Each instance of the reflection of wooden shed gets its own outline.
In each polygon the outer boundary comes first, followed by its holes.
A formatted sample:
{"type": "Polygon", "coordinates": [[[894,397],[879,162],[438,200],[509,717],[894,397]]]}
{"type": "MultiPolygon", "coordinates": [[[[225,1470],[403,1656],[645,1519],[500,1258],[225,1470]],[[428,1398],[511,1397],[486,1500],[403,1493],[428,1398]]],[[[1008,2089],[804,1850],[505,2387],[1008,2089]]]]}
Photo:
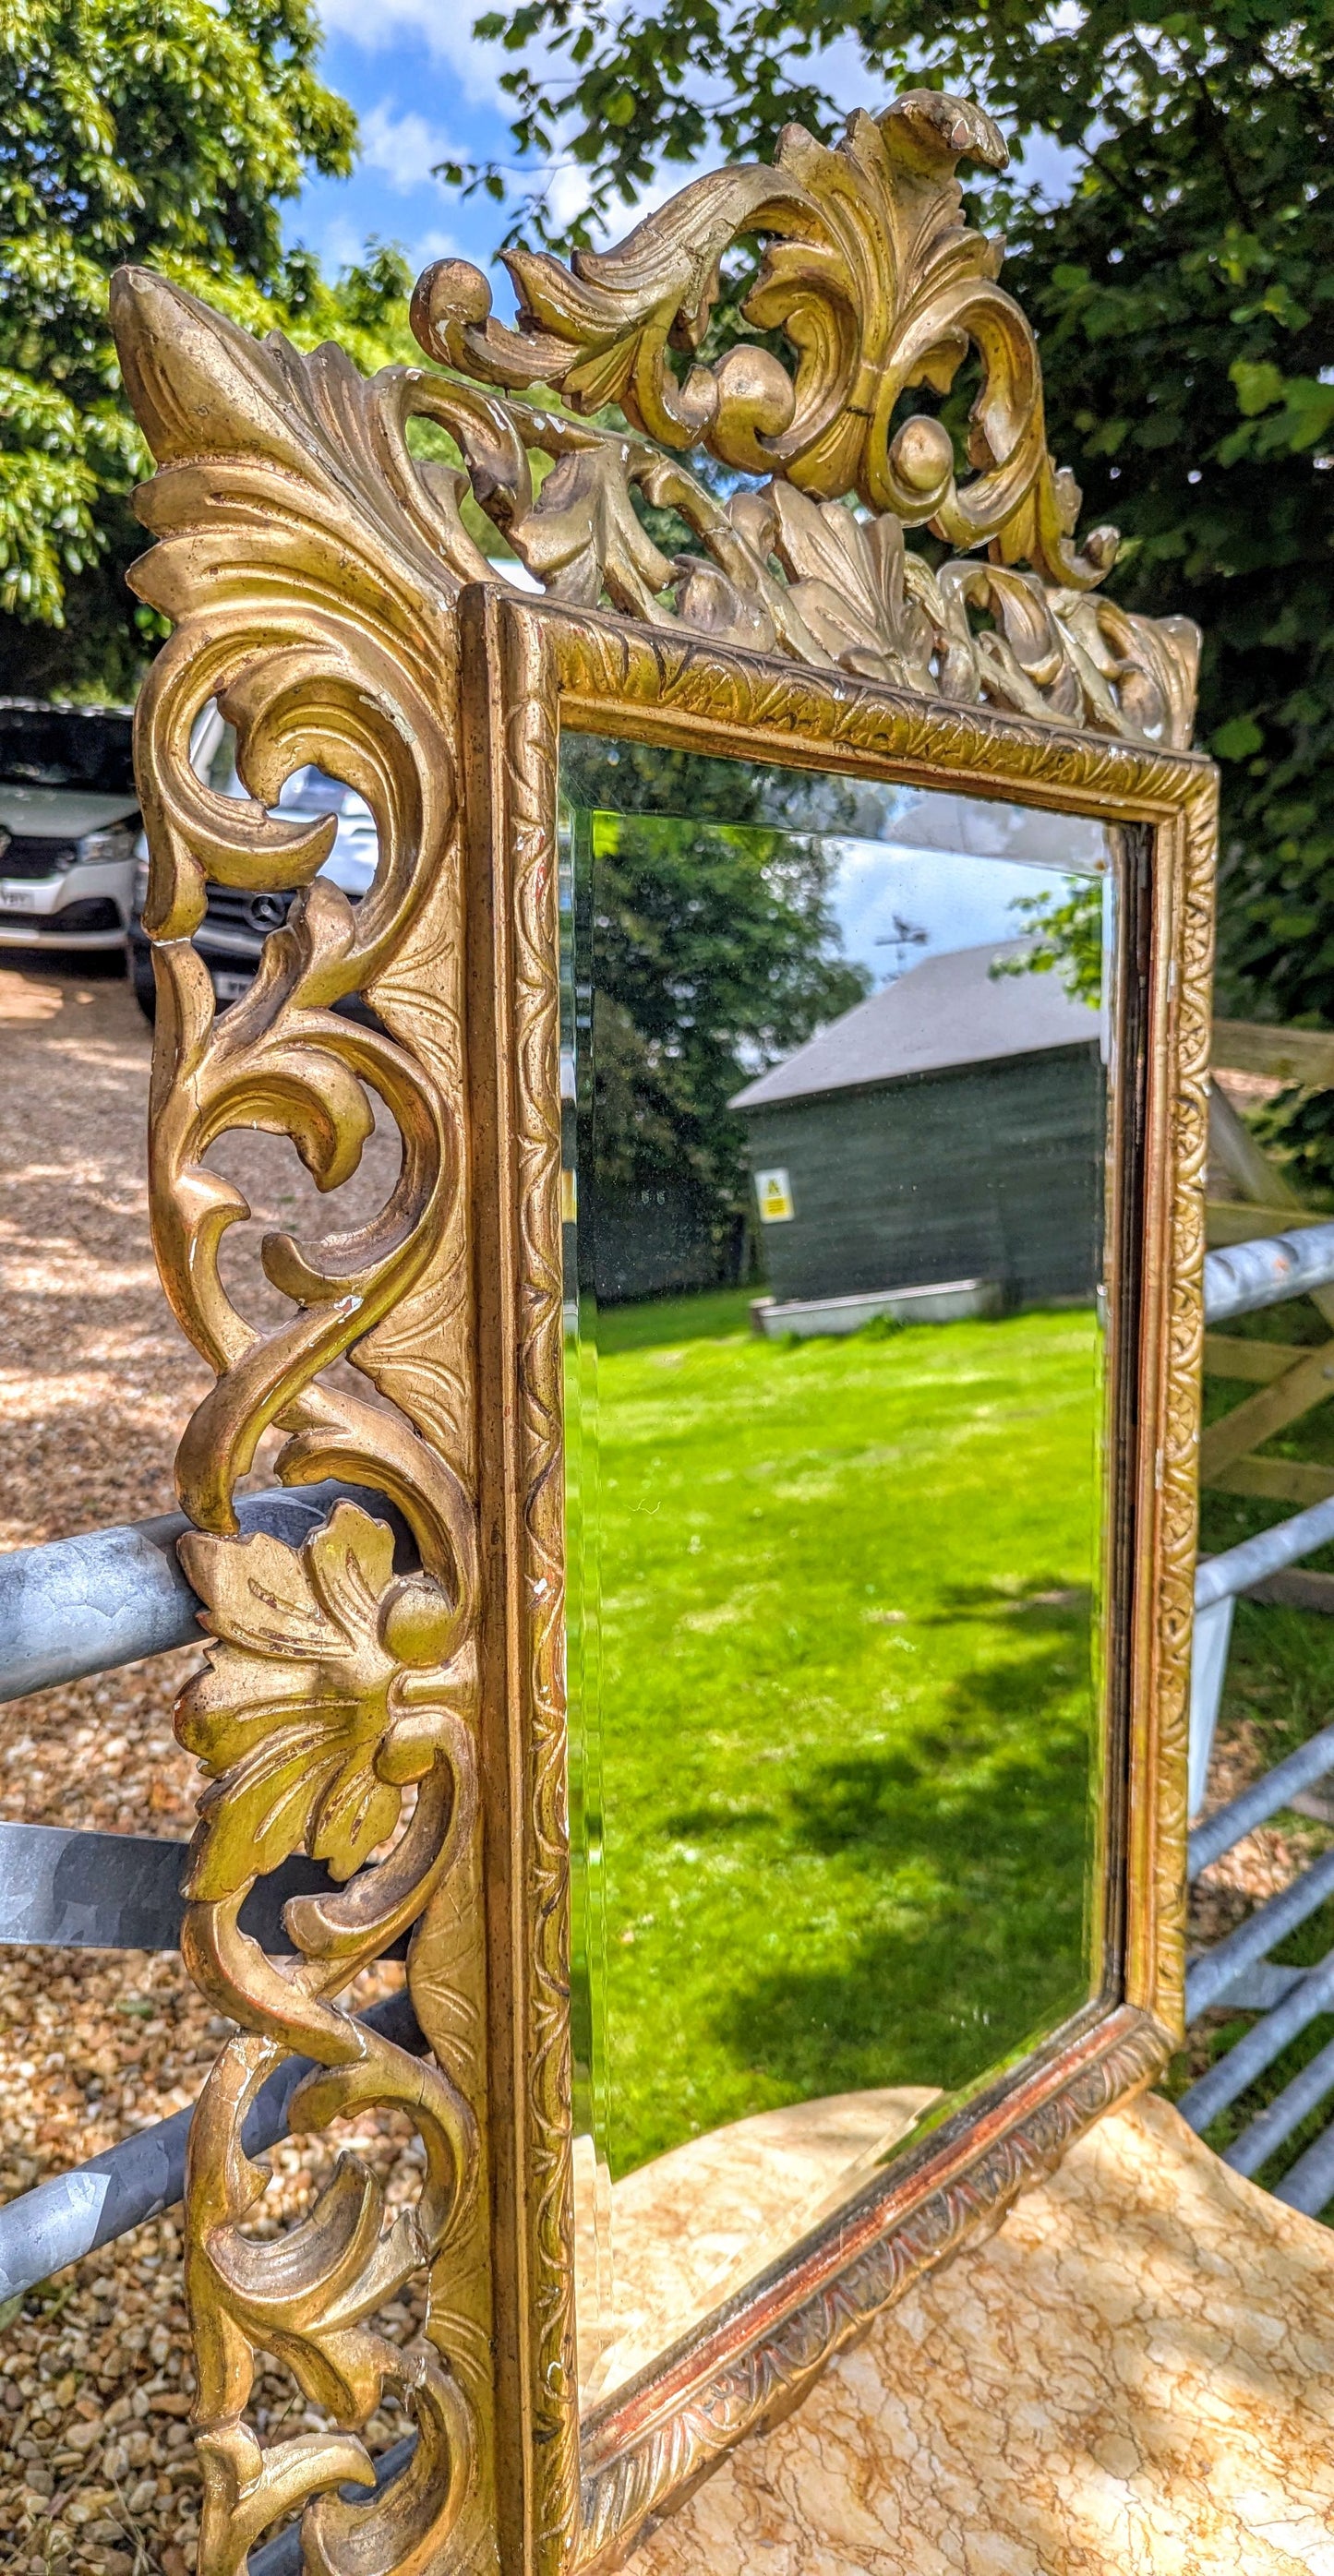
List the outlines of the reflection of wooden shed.
{"type": "Polygon", "coordinates": [[[1067,994],[1057,972],[995,974],[996,962],[1022,955],[1021,943],[990,944],[931,958],[848,1013],[738,1095],[760,1207],[763,1261],[775,1299],[815,1299],[969,1278],[997,1281],[1013,1304],[1091,1295],[1100,1269],[1103,1096],[1098,1014],[1067,994]]]}
{"type": "Polygon", "coordinates": [[[665,1175],[662,1182],[617,1192],[599,1187],[594,1194],[593,1233],[594,1283],[598,1304],[690,1291],[717,1284],[728,1246],[719,1247],[717,1218],[703,1190],[676,1175],[665,1175]]]}

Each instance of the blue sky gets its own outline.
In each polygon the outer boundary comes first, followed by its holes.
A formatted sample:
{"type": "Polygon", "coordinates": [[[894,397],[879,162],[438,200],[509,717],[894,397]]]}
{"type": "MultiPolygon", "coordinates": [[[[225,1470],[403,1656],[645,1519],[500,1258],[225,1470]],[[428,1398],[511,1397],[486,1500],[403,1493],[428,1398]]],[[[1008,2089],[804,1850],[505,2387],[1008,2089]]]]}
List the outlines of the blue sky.
{"type": "MultiPolygon", "coordinates": [[[[361,121],[363,154],[350,181],[315,181],[287,212],[288,238],[304,240],[332,270],[359,256],[369,234],[401,243],[416,270],[435,257],[457,254],[486,266],[505,227],[502,209],[483,194],[467,202],[431,177],[432,166],[449,155],[507,157],[512,149],[499,76],[514,61],[496,45],[480,45],[469,32],[483,0],[321,0],[327,38],[322,67],[330,84],[353,102],[361,121]]],[[[842,104],[876,109],[890,93],[869,83],[852,44],[843,39],[822,58],[821,72],[842,104]]],[[[571,164],[555,172],[554,201],[558,212],[569,217],[585,202],[582,176],[571,164]]],[[[1029,159],[1049,184],[1059,184],[1059,154],[1045,148],[1029,159]]],[[[675,166],[645,206],[671,193],[691,175],[675,166]]],[[[618,238],[635,219],[628,209],[611,235],[618,238]]],[[[507,301],[502,282],[496,302],[507,301]]]]}
{"type": "Polygon", "coordinates": [[[503,227],[495,202],[482,197],[466,202],[431,178],[432,165],[452,153],[482,156],[507,152],[509,138],[497,78],[506,61],[498,46],[480,47],[468,32],[477,9],[466,0],[322,0],[326,42],[321,66],[325,77],[359,112],[362,142],[360,163],[349,181],[315,180],[287,212],[287,233],[316,251],[331,271],[359,257],[368,235],[400,242],[416,270],[434,258],[457,253],[485,264],[503,227]]]}

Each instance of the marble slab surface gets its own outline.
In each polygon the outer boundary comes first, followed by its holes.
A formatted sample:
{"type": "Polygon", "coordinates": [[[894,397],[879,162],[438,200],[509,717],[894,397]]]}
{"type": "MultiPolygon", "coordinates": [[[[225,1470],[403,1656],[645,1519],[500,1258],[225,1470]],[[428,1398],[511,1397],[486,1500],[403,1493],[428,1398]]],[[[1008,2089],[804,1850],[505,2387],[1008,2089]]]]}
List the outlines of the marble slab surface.
{"type": "Polygon", "coordinates": [[[933,2088],[901,2087],[844,2094],[759,2113],[686,2142],[607,2187],[586,2137],[575,2144],[576,2287],[581,2397],[585,2406],[625,2382],[846,2201],[912,2127],[919,2114],[940,2097],[933,2088]]]}
{"type": "Polygon", "coordinates": [[[1150,2096],[1102,2121],[1071,2153],[1057,2174],[1018,2203],[997,2235],[916,2289],[828,2372],[793,2418],[741,2447],[630,2559],[631,2576],[1298,2576],[1334,2576],[1334,2231],[1289,2210],[1223,2166],[1163,2101],[1150,2096]]]}

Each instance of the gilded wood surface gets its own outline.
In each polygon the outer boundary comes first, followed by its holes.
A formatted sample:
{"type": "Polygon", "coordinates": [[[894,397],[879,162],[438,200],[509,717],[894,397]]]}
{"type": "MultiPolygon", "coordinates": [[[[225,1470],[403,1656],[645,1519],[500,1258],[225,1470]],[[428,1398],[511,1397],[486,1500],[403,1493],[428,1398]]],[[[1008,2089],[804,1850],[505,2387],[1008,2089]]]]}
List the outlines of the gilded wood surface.
{"type": "Polygon", "coordinates": [[[463,608],[465,729],[471,794],[472,861],[491,937],[474,964],[479,984],[493,983],[478,1017],[489,1023],[496,1056],[498,1206],[495,1337],[500,1371],[494,1402],[505,1427],[503,1493],[498,1499],[510,1560],[507,1586],[506,1719],[512,1769],[507,1791],[512,1864],[520,1883],[514,1931],[519,1963],[507,1986],[522,2129],[515,2142],[516,2184],[505,2222],[515,2233],[508,2266],[526,2285],[519,2382],[510,2402],[524,2424],[528,2453],[518,2477],[516,2564],[566,2567],[574,2546],[579,2448],[574,2308],[569,1939],[569,1835],[566,1764],[563,1376],[557,803],[558,705],[549,636],[539,627],[507,617],[496,594],[471,591],[463,608]]]}
{"type": "Polygon", "coordinates": [[[947,769],[951,788],[1106,817],[1169,820],[1187,803],[1212,798],[1209,763],[1150,744],[1109,737],[976,704],[953,703],[824,671],[794,669],[727,644],[600,615],[562,616],[538,602],[510,601],[506,613],[548,620],[558,641],[562,722],[586,730],[605,730],[614,709],[618,733],[678,741],[683,747],[815,767],[864,772],[881,764],[916,784],[939,786],[947,769]]]}
{"type": "Polygon", "coordinates": [[[1033,335],[996,280],[998,253],[961,223],[954,162],[1002,150],[978,110],[915,94],[829,152],[792,133],[774,168],[697,183],[601,263],[521,262],[519,329],[500,332],[459,264],[427,273],[416,302],[422,336],[458,373],[393,368],[366,384],[339,351],[262,346],[156,276],[122,272],[114,305],[127,386],[160,468],[140,507],[157,541],[135,583],[176,626],[144,689],[138,726],[159,1001],[150,1140],[154,1241],[174,1311],[217,1377],[178,1453],[189,1565],[216,1640],[177,1722],[211,1775],[190,1866],[187,1964],[237,2030],[206,2083],[192,2135],[186,2222],[205,2490],[201,2576],[235,2576],[266,2526],[301,2508],[306,2566],[333,2576],[482,2571],[503,2548],[534,2575],[613,2555],[752,2422],[794,2399],[857,2323],[999,2209],[1084,2121],[1158,2063],[1179,1993],[1212,790],[1206,767],[1186,759],[1197,639],[1184,621],[1135,621],[1095,593],[1115,538],[1074,539],[1078,497],[1047,456],[1033,335]],[[567,1840],[564,1767],[555,786],[559,722],[1155,822],[1167,869],[1154,1095],[1159,1151],[1143,1393],[1159,1466],[1146,1528],[1129,1907],[1131,1996],[1157,2016],[1116,2013],[1003,2101],[951,2167],[836,2232],[750,2313],[747,2337],[599,2419],[581,2507],[572,2351],[567,1840]],[[208,1158],[230,1127],[262,1125],[291,1142],[324,1191],[350,1177],[377,1114],[401,1139],[400,1179],[370,1223],[262,1248],[291,1320],[260,1335],[224,1286],[219,1249],[247,1206],[208,1158]],[[315,2059],[292,2116],[315,2130],[372,2100],[405,2109],[423,2141],[422,2197],[391,2221],[354,2158],[286,2239],[249,2232],[263,2184],[240,2138],[257,2087],[294,2052],[315,2059]],[[231,1495],[272,1428],[284,1480],[353,1479],[406,1515],[420,1570],[398,1573],[386,1521],[346,1504],[298,1550],[237,1536],[231,1495]],[[220,1018],[193,942],[210,884],[299,891],[249,993],[220,1018]],[[375,887],[356,908],[320,872],[334,832],[272,813],[283,779],[312,759],[366,795],[380,838],[375,887]],[[794,370],[753,345],[678,376],[665,352],[698,347],[727,245],[752,231],[768,243],[749,318],[786,335],[794,370]],[[237,1923],[253,1878],[299,1848],[326,1860],[342,1891],[288,1907],[294,1960],[267,1960],[237,1923]],[[405,1931],[425,2063],[364,2030],[345,2006],[354,1979],[405,1931]],[[410,2398],[422,2435],[411,2467],[366,2503],[337,2492],[371,2477],[359,2435],[388,2381],[410,2398]],[[246,2415],[258,2349],[278,2354],[330,2427],[262,2445],[246,2415]],[[963,483],[935,419],[897,408],[913,382],[944,389],[970,345],[983,373],[963,483]],[[249,802],[214,795],[189,766],[191,723],[213,696],[234,724],[249,802]],[[487,1580],[508,1598],[494,1709],[479,1704],[484,1594],[478,1514],[502,1452],[506,1516],[489,1520],[487,1580]],[[520,606],[463,524],[468,491],[506,532],[548,597],[520,606]],[[465,590],[484,795],[460,814],[459,603],[465,590]],[[430,2281],[426,2334],[405,2353],[376,2332],[375,2313],[416,2273],[430,2281]],[[722,506],[680,459],[692,442],[768,480],[722,506]],[[635,497],[673,507],[704,550],[669,559],[649,540],[635,497]],[[502,935],[469,982],[463,949],[482,868],[502,935]],[[902,532],[921,523],[990,557],[929,572],[902,532]],[[462,465],[417,464],[407,438],[414,415],[450,432],[462,465]],[[573,409],[541,410],[485,388],[554,384],[573,409]],[[497,2442],[497,2371],[524,2394],[497,2442]],[[505,1354],[479,1423],[478,1371],[488,1347],[505,1354]],[[374,1004],[375,1029],[333,1010],[355,991],[374,1004]],[[617,399],[627,430],[575,416],[617,399]]]}
{"type": "Polygon", "coordinates": [[[217,1374],[178,1452],[178,1490],[198,1532],[182,1548],[217,1642],[178,1711],[178,1730],[212,1775],[191,1855],[183,1954],[198,1984],[239,2027],[209,2075],[192,2127],[186,2205],[188,2294],[197,2355],[204,2576],[235,2576],[267,2525],[301,2505],[306,2568],[333,2576],[493,2563],[485,1997],[476,1753],[478,1596],[468,1142],[462,1111],[461,910],[452,702],[454,635],[443,532],[402,443],[410,380],[364,384],[339,353],[265,348],[142,273],[117,280],[117,316],[128,384],[162,469],[139,503],[159,542],[135,575],[142,593],[177,622],[140,698],[138,746],[153,865],[149,907],[159,989],[151,1126],[152,1213],[159,1265],[178,1319],[217,1374]],[[377,1110],[401,1138],[402,1173],[370,1223],[304,1243],[269,1235],[263,1268],[293,1306],[288,1324],[261,1336],[224,1288],[219,1248],[246,1203],[204,1158],[229,1128],[260,1126],[289,1139],[323,1190],[335,1193],[357,1164],[377,1110]],[[240,2145],[255,2091],[294,2052],[317,2061],[290,2106],[294,2129],[314,2132],[371,2102],[397,2106],[415,2123],[425,2158],[420,2200],[389,2221],[373,2177],[347,2155],[305,2222],[274,2242],[247,2233],[265,2182],[240,2145]],[[421,1571],[397,1577],[387,1523],[346,1504],[299,1549],[235,1534],[232,1490],[270,1424],[284,1436],[277,1469],[287,1482],[346,1477],[384,1493],[411,1523],[421,1571]],[[192,942],[209,879],[252,887],[305,887],[246,997],[221,1017],[192,942]],[[357,785],[375,812],[382,858],[374,890],[356,910],[318,871],[334,828],[269,818],[283,777],[312,758],[357,785]],[[269,1960],[237,1923],[254,1878],[300,1848],[326,1861],[342,1892],[288,1905],[294,1962],[269,1960]],[[425,2063],[365,2029],[340,2001],[364,1967],[410,1929],[408,1986],[432,2051],[425,2063]],[[421,2434],[413,2463],[373,2501],[346,2502],[339,2487],[372,2484],[371,2460],[358,2436],[389,2384],[410,2400],[421,2434]],[[261,2445],[246,2415],[260,2347],[276,2355],[332,2427],[261,2445]],[[232,717],[252,804],[214,794],[189,767],[190,724],[210,694],[232,717]],[[422,2273],[430,2283],[426,2333],[404,2351],[376,2330],[376,2313],[422,2273]],[[380,1027],[363,1028],[331,1007],[354,991],[373,1000],[380,1027]],[[370,1384],[364,1397],[328,1366],[346,1353],[370,1384]]]}
{"type": "Polygon", "coordinates": [[[994,123],[972,103],[916,90],[874,117],[858,111],[836,150],[789,126],[772,166],[723,170],[692,183],[608,254],[577,253],[569,271],[547,255],[505,254],[520,302],[516,329],[495,323],[483,273],[452,258],[427,269],[414,297],[414,328],[429,355],[511,398],[460,394],[454,425],[476,494],[549,597],[579,608],[608,603],[653,625],[690,627],[721,641],[938,695],[1183,747],[1190,741],[1199,635],[1188,620],[1135,618],[1095,591],[1118,551],[1112,528],[1075,540],[1081,493],[1047,453],[1040,365],[1031,325],[997,279],[1004,247],[963,222],[957,163],[1003,166],[1007,149],[994,123]],[[758,334],[783,334],[796,365],[789,368],[766,343],[740,340],[714,365],[690,362],[706,336],[728,250],[756,235],[767,248],[742,314],[758,334]],[[959,483],[952,436],[934,412],[901,412],[901,398],[922,384],[943,396],[970,352],[981,367],[966,443],[972,476],[959,483]],[[678,459],[694,446],[763,483],[721,500],[678,459]],[[635,508],[635,495],[674,515],[704,551],[664,554],[635,508]],[[953,559],[933,573],[902,532],[924,524],[952,547],[989,546],[988,561],[953,559]],[[558,413],[517,404],[515,388],[555,388],[569,408],[558,413]],[[574,418],[618,405],[630,434],[574,418]],[[554,460],[537,488],[529,453],[554,460]]]}
{"type": "Polygon", "coordinates": [[[1207,1145],[1217,806],[1215,775],[1205,771],[1171,827],[1159,833],[1157,861],[1161,900],[1157,1031],[1151,1051],[1145,1329],[1142,1355],[1141,1558],[1145,1573],[1136,1610],[1140,1642],[1132,1747],[1131,1892],[1127,1923],[1126,1993],[1179,2037],[1184,2026],[1187,1794],[1191,1641],[1198,1528],[1199,1414],[1203,1359],[1204,1186],[1207,1145]]]}
{"type": "MultiPolygon", "coordinates": [[[[555,734],[544,712],[557,698],[566,724],[689,742],[697,750],[970,785],[1108,819],[1133,814],[1158,820],[1155,987],[1151,995],[1149,1131],[1157,1134],[1157,1174],[1145,1220],[1146,1293],[1138,1407],[1143,1458],[1126,1921],[1128,1994],[1133,2007],[1071,2050],[1043,2087],[1031,2137],[1022,2105],[999,2113],[966,2187],[922,2185],[900,2248],[853,2261],[842,2223],[830,2229],[823,2251],[829,2277],[807,2297],[795,2279],[773,2283],[734,2351],[699,2369],[610,2406],[595,2431],[596,2465],[585,2469],[578,2527],[578,2565],[614,2566],[639,2528],[757,2422],[793,2402],[864,2317],[897,2293],[900,2262],[911,2272],[920,2243],[953,2249],[1000,2204],[1039,2170],[1037,2140],[1067,2140],[1096,2111],[1158,2070],[1180,2018],[1184,1949],[1185,1784],[1202,1312],[1203,1200],[1215,782],[1209,765],[1118,741],[761,664],[739,654],[605,618],[568,618],[538,602],[499,605],[493,658],[511,818],[508,869],[515,917],[550,896],[555,734]]],[[[554,1355],[559,1288],[551,1239],[528,1278],[530,1330],[554,1355]]],[[[546,2544],[537,2564],[556,2569],[567,2541],[569,2499],[553,2420],[551,2502],[535,2523],[546,2544]]],[[[563,1788],[563,1746],[535,1716],[528,1741],[530,1802],[563,1788]]],[[[534,1026],[555,1023],[555,940],[520,1007],[534,1026]]],[[[551,2360],[534,2349],[535,2412],[552,2387],[551,2360]]],[[[553,1127],[546,1143],[547,1190],[553,1192],[558,1140],[553,1127]]],[[[533,1453],[536,1495],[546,1454],[533,1453]]]]}
{"type": "Polygon", "coordinates": [[[590,2430],[582,2489],[580,2567],[600,2572],[622,2564],[640,2533],[746,2434],[782,2419],[802,2398],[836,2353],[857,2339],[871,2320],[917,2282],[996,2227],[1015,2198],[1053,2169],[1071,2143],[1104,2111],[1152,2081],[1167,2059],[1170,2043],[1149,2016],[1126,2010],[1111,2019],[1025,2088],[1023,2094],[903,2184],[883,2188],[878,2201],[850,2211],[828,2241],[793,2274],[782,2301],[755,2299],[756,2316],[739,2315],[730,2333],[718,2336],[708,2369],[696,2366],[668,2403],[631,2399],[590,2430]]]}

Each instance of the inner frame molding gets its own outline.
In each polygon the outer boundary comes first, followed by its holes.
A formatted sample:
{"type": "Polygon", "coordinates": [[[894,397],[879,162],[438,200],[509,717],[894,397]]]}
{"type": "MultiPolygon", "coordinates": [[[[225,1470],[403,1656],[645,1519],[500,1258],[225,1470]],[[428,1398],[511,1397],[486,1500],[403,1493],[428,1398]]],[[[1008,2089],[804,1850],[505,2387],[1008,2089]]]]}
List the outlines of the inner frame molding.
{"type": "Polygon", "coordinates": [[[780,2414],[882,2306],[997,2218],[1097,2113],[1154,2077],[1182,2027],[1187,1694],[1193,1575],[1215,772],[1188,747],[1198,638],[1186,620],[1137,620],[1098,595],[1115,532],[1074,540],[1079,494],[1047,455],[1034,336],[997,281],[998,249],[963,223],[956,161],[1004,158],[997,129],[972,105],[916,91],[827,151],[793,129],[774,167],[695,182],[614,252],[572,266],[514,253],[519,323],[501,331],[477,271],[439,264],[417,290],[419,333],[453,373],[394,367],[365,382],[340,350],[257,342],[153,271],[120,271],[112,306],[127,388],[159,469],[137,504],[155,539],[134,584],[175,626],[143,686],[137,723],[158,997],[149,1151],[153,1239],[167,1297],[216,1378],[176,1457],[191,1579],[210,1607],[210,1669],[183,1694],[177,1729],[212,1774],[189,1867],[183,1956],[204,1993],[239,2026],[208,2076],[192,2132],[185,2224],[204,2502],[201,2576],[236,2576],[266,2528],[300,2510],[307,2563],[325,2576],[608,2568],[744,2433],[780,2414]],[[1047,806],[1135,832],[1148,878],[1136,974],[1144,1012],[1134,1134],[1137,1336],[1124,1361],[1128,1680],[1101,1997],[580,2428],[574,2356],[562,1531],[556,774],[561,727],[1047,806]],[[292,2103],[293,2128],[315,2131],[372,2100],[406,2110],[426,2155],[421,2201],[385,2226],[374,2181],[348,2158],[303,2225],[275,2246],[244,2232],[265,2180],[239,2149],[252,2093],[293,2052],[318,2062],[292,2103]],[[205,1158],[230,1128],[260,1126],[289,1140],[336,1205],[318,1241],[266,1238],[262,1262],[291,1319],[261,1335],[224,1286],[219,1246],[248,1206],[205,1158]],[[411,1526],[420,1568],[398,1573],[381,1523],[347,1504],[299,1550],[237,1534],[233,1490],[273,1428],[282,1481],[348,1480],[384,1493],[411,1526]],[[318,874],[334,835],[272,814],[284,778],[314,760],[366,796],[380,835],[376,884],[358,907],[318,874]],[[211,883],[298,893],[246,996],[221,1015],[193,944],[211,883]],[[343,1894],[288,1905],[292,1960],[270,1961],[237,1923],[253,1881],[302,1848],[346,1875],[343,1894]],[[796,352],[792,372],[759,340],[680,373],[667,352],[702,349],[722,259],[755,236],[768,242],[745,312],[796,352]],[[427,2066],[356,2023],[342,1998],[403,1934],[427,2066]],[[331,2427],[261,2446],[246,2415],[259,2350],[278,2354],[331,2427]],[[399,1181],[368,1223],[340,1229],[336,1194],[355,1169],[376,1107],[402,1140],[399,1181]],[[212,697],[234,725],[249,803],[215,794],[190,767],[192,724],[212,697]],[[362,2429],[389,2385],[411,2400],[420,2434],[411,2463],[377,2491],[362,2429]],[[940,415],[899,410],[914,383],[944,395],[970,346],[982,364],[962,471],[940,415]],[[376,2332],[375,2313],[413,2278],[428,2284],[425,2332],[405,2348],[376,2332]],[[546,596],[523,598],[476,544],[473,503],[497,524],[546,596]],[[693,444],[761,483],[722,502],[678,460],[693,444]],[[648,536],[636,498],[673,512],[702,549],[668,558],[648,536]],[[990,556],[929,568],[902,535],[916,525],[990,556]],[[461,464],[417,459],[411,420],[449,434],[461,464]],[[514,399],[534,383],[559,389],[561,410],[514,399]],[[369,1029],[333,1007],[357,993],[376,1013],[369,1029]]]}
{"type": "Polygon", "coordinates": [[[1051,2167],[1087,2123],[1159,2073],[1182,2032],[1186,1746],[1194,1563],[1215,777],[1210,763],[1026,724],[979,708],[966,714],[817,674],[794,675],[706,645],[568,616],[486,586],[460,601],[465,759],[479,1067],[492,1067],[474,1119],[498,1150],[494,1403],[517,1428],[496,1510],[518,1555],[505,1591],[516,1623],[503,1658],[513,1694],[506,1740],[522,1761],[511,1849],[520,1855],[510,1953],[526,1962],[527,1994],[509,1988],[515,2066],[531,2070],[514,2150],[528,2162],[517,2225],[528,2229],[527,2387],[511,2401],[533,2424],[529,2542],[533,2567],[607,2568],[740,2437],[794,2406],[828,2360],[920,2275],[996,2224],[1014,2195],[1051,2167]],[[1128,1400],[1136,1426],[1127,1499],[1134,1527],[1123,1804],[1107,1857],[1109,1909],[1102,1998],[890,2168],[883,2180],[642,2377],[577,2423],[574,2390],[564,1713],[560,1693],[560,1266],[556,779],[561,725],[725,755],[969,791],[1151,830],[1140,1137],[1120,1146],[1139,1163],[1139,1315],[1128,1400]]]}

